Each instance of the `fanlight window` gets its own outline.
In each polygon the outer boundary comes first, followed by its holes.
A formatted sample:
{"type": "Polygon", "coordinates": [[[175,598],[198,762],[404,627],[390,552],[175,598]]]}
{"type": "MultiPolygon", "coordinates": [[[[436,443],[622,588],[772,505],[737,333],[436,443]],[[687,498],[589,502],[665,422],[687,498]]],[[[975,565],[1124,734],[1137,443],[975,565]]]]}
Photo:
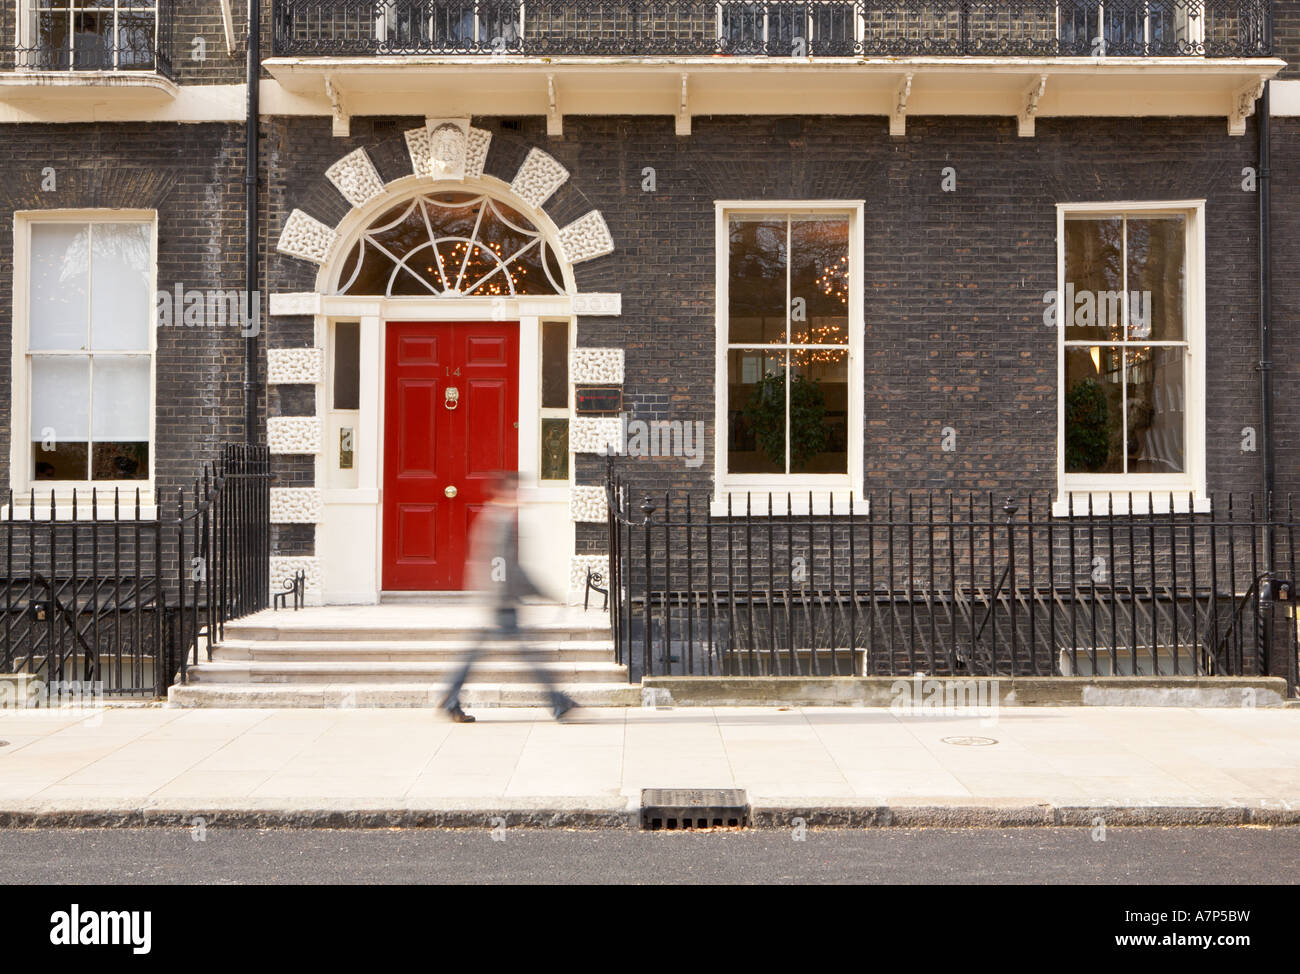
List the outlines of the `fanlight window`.
{"type": "Polygon", "coordinates": [[[538,229],[514,209],[488,196],[462,193],[441,193],[418,196],[389,210],[364,232],[344,262],[338,293],[395,296],[508,296],[564,293],[563,278],[556,255],[538,229]]]}

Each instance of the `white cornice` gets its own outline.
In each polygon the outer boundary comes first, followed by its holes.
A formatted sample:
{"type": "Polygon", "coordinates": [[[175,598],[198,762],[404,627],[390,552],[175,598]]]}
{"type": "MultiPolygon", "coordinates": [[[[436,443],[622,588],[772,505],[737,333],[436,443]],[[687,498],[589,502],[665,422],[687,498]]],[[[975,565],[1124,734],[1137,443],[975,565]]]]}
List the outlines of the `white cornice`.
{"type": "MultiPolygon", "coordinates": [[[[262,115],[339,117],[324,84],[346,93],[346,114],[435,116],[538,115],[558,127],[564,116],[655,115],[675,117],[680,133],[689,130],[689,118],[710,115],[869,115],[890,118],[898,132],[905,118],[930,115],[999,116],[1019,119],[1022,133],[1029,134],[1034,119],[1057,117],[1242,117],[1241,94],[1285,67],[1281,59],[1117,58],[926,58],[809,60],[741,58],[594,58],[527,59],[523,58],[271,58],[265,64],[274,77],[260,84],[262,115]],[[902,79],[910,74],[912,82],[900,99],[902,79]]],[[[244,85],[175,85],[153,74],[96,78],[0,73],[0,123],[117,121],[242,122],[247,99],[244,85]]],[[[1279,114],[1292,114],[1294,99],[1279,92],[1279,114]]]]}

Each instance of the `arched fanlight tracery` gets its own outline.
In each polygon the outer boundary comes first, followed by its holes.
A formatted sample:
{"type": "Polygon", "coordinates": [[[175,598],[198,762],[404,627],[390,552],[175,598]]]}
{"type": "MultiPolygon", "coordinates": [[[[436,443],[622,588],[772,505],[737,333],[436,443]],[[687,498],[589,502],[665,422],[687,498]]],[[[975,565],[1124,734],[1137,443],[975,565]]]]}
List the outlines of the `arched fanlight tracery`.
{"type": "Polygon", "coordinates": [[[343,263],[337,293],[393,296],[500,297],[565,293],[563,274],[556,253],[541,231],[512,207],[488,195],[457,192],[422,194],[393,206],[362,232],[343,263]]]}

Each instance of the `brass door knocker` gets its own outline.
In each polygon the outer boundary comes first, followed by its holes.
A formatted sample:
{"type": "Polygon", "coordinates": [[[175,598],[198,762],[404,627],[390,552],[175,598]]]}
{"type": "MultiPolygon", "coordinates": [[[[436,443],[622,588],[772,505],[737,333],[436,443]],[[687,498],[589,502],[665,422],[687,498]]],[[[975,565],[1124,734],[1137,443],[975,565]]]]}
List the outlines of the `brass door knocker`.
{"type": "Polygon", "coordinates": [[[457,408],[459,399],[459,392],[458,388],[449,386],[444,390],[444,406],[449,410],[453,410],[457,408]]]}

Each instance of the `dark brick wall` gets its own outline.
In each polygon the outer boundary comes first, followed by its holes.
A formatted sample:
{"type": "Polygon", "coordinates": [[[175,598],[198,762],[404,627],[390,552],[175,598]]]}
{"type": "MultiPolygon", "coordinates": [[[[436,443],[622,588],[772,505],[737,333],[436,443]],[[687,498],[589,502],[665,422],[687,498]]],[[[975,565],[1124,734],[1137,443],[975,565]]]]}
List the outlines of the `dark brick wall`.
{"type": "MultiPolygon", "coordinates": [[[[537,144],[556,156],[573,174],[545,207],[560,226],[595,206],[605,215],[618,248],[613,255],[577,266],[580,289],[621,291],[623,317],[581,319],[578,343],[626,348],[625,405],[634,418],[703,421],[708,429],[708,460],[694,471],[675,461],[639,460],[636,475],[649,486],[708,486],[712,477],[714,349],[714,199],[865,199],[865,464],[867,488],[1053,489],[1055,485],[1057,344],[1055,332],[1043,324],[1043,294],[1056,286],[1056,202],[1207,199],[1207,465],[1211,490],[1250,490],[1259,483],[1258,455],[1241,453],[1241,427],[1258,424],[1257,353],[1256,195],[1242,190],[1241,169],[1255,162],[1256,136],[1227,137],[1221,119],[1125,120],[1039,120],[1036,139],[1019,139],[1012,120],[923,118],[909,120],[906,139],[889,140],[883,119],[696,118],[690,138],[675,138],[669,119],[568,118],[564,138],[548,139],[540,118],[508,131],[496,120],[475,120],[495,132],[486,171],[509,182],[528,148],[537,144]],[[957,170],[957,192],[941,192],[939,175],[946,165],[957,170]],[[957,429],[957,452],[940,450],[943,426],[957,429]],[[656,168],[657,191],[641,192],[642,169],[656,168]]],[[[349,139],[331,139],[328,120],[280,120],[267,140],[271,164],[271,240],[295,205],[332,224],[348,207],[322,175],[328,165],[358,145],[367,147],[386,181],[410,171],[401,132],[417,120],[364,120],[349,139]]],[[[316,267],[273,254],[268,269],[273,290],[310,289],[316,267]]],[[[1279,396],[1296,381],[1292,365],[1279,361],[1279,396]]],[[[580,457],[579,479],[591,482],[601,465],[580,457]]],[[[1280,468],[1280,482],[1297,484],[1296,468],[1280,468]]]]}
{"type": "Polygon", "coordinates": [[[1281,491],[1300,491],[1300,415],[1295,407],[1300,395],[1297,379],[1300,363],[1300,244],[1300,118],[1275,118],[1271,120],[1272,244],[1272,304],[1271,308],[1274,375],[1274,410],[1277,486],[1281,491]]]}
{"type": "MultiPolygon", "coordinates": [[[[0,238],[0,349],[0,484],[8,487],[10,423],[13,235],[11,214],[15,211],[108,207],[157,210],[158,216],[157,280],[159,289],[234,289],[243,287],[243,134],[240,125],[107,124],[0,126],[0,144],[7,146],[9,160],[0,183],[0,209],[6,227],[0,238]],[[40,190],[43,168],[52,166],[58,179],[56,192],[40,190]]],[[[155,459],[158,489],[165,490],[192,482],[203,462],[215,458],[222,443],[242,441],[243,341],[237,328],[174,327],[158,329],[155,459]]]]}
{"type": "Polygon", "coordinates": [[[1275,55],[1288,61],[1288,65],[1277,77],[1284,78],[1300,78],[1300,0],[1276,0],[1274,7],[1275,12],[1274,27],[1274,51],[1275,55]]]}

